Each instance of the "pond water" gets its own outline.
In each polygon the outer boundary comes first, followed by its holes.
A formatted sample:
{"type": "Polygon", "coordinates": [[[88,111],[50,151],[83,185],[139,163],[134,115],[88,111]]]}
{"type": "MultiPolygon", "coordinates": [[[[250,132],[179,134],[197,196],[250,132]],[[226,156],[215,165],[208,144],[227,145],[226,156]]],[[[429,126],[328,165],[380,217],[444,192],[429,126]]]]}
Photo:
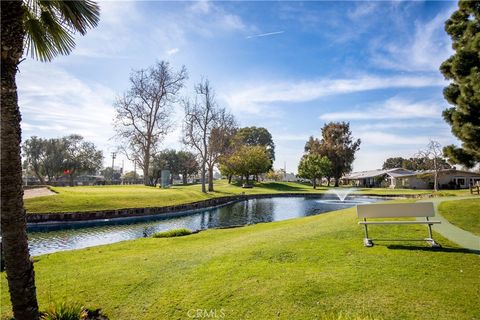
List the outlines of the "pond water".
{"type": "Polygon", "coordinates": [[[167,215],[127,218],[81,222],[77,222],[53,225],[28,225],[28,231],[30,254],[34,256],[59,251],[77,249],[106,244],[143,237],[148,237],[157,232],[181,228],[187,228],[194,231],[214,228],[227,227],[277,221],[293,218],[315,215],[326,212],[354,206],[360,203],[368,203],[382,200],[377,198],[357,197],[350,197],[344,202],[330,198],[326,199],[298,197],[272,197],[274,198],[253,199],[232,203],[219,207],[167,215]]]}

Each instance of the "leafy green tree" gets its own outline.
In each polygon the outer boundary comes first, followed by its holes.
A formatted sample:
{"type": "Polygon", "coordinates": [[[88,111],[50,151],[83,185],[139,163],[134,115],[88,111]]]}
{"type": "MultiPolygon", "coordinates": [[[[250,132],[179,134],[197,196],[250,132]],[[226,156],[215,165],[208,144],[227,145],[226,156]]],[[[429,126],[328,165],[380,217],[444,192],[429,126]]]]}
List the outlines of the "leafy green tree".
{"type": "Polygon", "coordinates": [[[234,158],[231,154],[229,155],[225,155],[220,158],[218,167],[222,175],[222,176],[227,177],[229,185],[230,184],[231,184],[233,176],[236,174],[235,167],[236,163],[234,158]]]}
{"type": "Polygon", "coordinates": [[[198,173],[199,169],[199,164],[197,160],[195,155],[191,152],[185,151],[178,151],[177,156],[179,164],[179,172],[182,176],[183,184],[187,184],[188,180],[188,176],[189,177],[198,173]]]}
{"type": "Polygon", "coordinates": [[[152,167],[150,171],[150,180],[152,185],[156,185],[161,176],[161,170],[169,170],[171,174],[171,179],[170,183],[173,183],[174,176],[182,175],[183,184],[186,184],[189,176],[196,174],[199,170],[199,165],[194,154],[187,151],[178,151],[171,149],[166,149],[154,156],[152,162],[152,167]]]}
{"type": "Polygon", "coordinates": [[[316,189],[317,184],[317,180],[321,181],[322,177],[330,176],[332,169],[332,164],[330,160],[325,156],[321,156],[317,154],[313,153],[304,155],[301,160],[298,169],[298,175],[303,178],[308,179],[312,181],[313,188],[316,189]]]}
{"type": "Polygon", "coordinates": [[[180,173],[180,167],[179,158],[176,150],[172,149],[166,149],[157,154],[154,158],[154,162],[158,162],[154,166],[159,168],[160,171],[157,170],[157,178],[159,178],[162,170],[169,170],[171,174],[170,177],[170,184],[173,184],[173,178],[180,173]]]}
{"type": "Polygon", "coordinates": [[[58,139],[54,138],[50,139],[44,139],[33,136],[25,141],[23,145],[23,153],[27,167],[31,168],[34,173],[43,185],[45,183],[45,179],[50,182],[56,180],[62,175],[64,170],[68,168],[65,167],[66,155],[66,145],[64,139],[58,139]]]}
{"type": "Polygon", "coordinates": [[[76,134],[62,138],[65,146],[65,156],[64,167],[68,172],[70,182],[70,186],[74,186],[74,178],[80,174],[94,174],[102,167],[103,159],[103,155],[102,151],[96,149],[96,146],[91,142],[85,141],[82,136],[76,134]]]}
{"type": "Polygon", "coordinates": [[[245,127],[238,130],[236,134],[234,139],[236,143],[241,144],[252,146],[263,146],[266,148],[273,165],[275,158],[275,145],[273,141],[272,136],[266,128],[260,127],[250,126],[252,127],[245,127]]]}
{"type": "Polygon", "coordinates": [[[393,157],[391,158],[387,158],[384,162],[382,166],[383,171],[384,170],[398,168],[403,168],[404,164],[407,164],[403,161],[407,160],[401,157],[393,157]]]}
{"type": "Polygon", "coordinates": [[[251,146],[243,145],[236,150],[232,155],[222,161],[222,166],[226,166],[228,171],[237,176],[245,177],[247,185],[249,182],[250,176],[255,176],[268,171],[271,166],[271,161],[267,149],[262,146],[251,146]]]}
{"type": "Polygon", "coordinates": [[[124,182],[129,184],[136,183],[136,181],[138,176],[136,172],[134,171],[128,171],[130,172],[126,172],[123,176],[123,180],[124,182]]]}
{"type": "Polygon", "coordinates": [[[23,153],[26,159],[25,162],[27,166],[31,169],[42,185],[45,184],[45,179],[44,160],[46,156],[46,146],[47,140],[33,136],[31,138],[27,139],[23,145],[23,153]]]}
{"type": "Polygon", "coordinates": [[[443,111],[444,120],[452,127],[452,132],[462,143],[461,147],[451,145],[444,147],[443,151],[451,163],[463,165],[467,167],[471,167],[480,162],[480,1],[467,1],[461,0],[458,4],[458,8],[445,23],[445,30],[450,36],[453,42],[452,46],[456,53],[441,64],[440,70],[447,79],[452,81],[443,91],[445,99],[453,106],[443,111]]]}
{"type": "Polygon", "coordinates": [[[109,181],[116,180],[120,180],[121,176],[121,172],[119,170],[115,170],[111,168],[113,167],[107,167],[102,170],[101,169],[101,173],[106,180],[111,180],[109,181]]]}
{"type": "Polygon", "coordinates": [[[277,181],[281,181],[285,175],[285,172],[282,170],[276,170],[270,169],[266,174],[265,178],[269,180],[277,181]]]}
{"type": "Polygon", "coordinates": [[[51,61],[56,55],[68,55],[75,46],[74,33],[85,34],[89,28],[96,26],[99,20],[99,8],[95,1],[88,0],[78,1],[57,0],[47,1],[34,0],[12,1],[0,1],[1,21],[1,126],[0,140],[1,158],[1,231],[9,290],[14,317],[18,319],[38,319],[39,315],[36,294],[34,270],[29,254],[26,232],[26,222],[23,201],[21,153],[21,132],[20,123],[21,117],[18,105],[16,75],[25,50],[33,57],[43,61],[51,61]]]}
{"type": "MultiPolygon", "coordinates": [[[[338,187],[340,178],[345,174],[351,172],[353,162],[355,158],[355,153],[359,150],[361,141],[360,139],[354,140],[348,123],[344,122],[330,122],[322,127],[322,138],[318,139],[310,137],[305,146],[305,151],[311,154],[316,154],[327,157],[332,163],[331,177],[335,178],[335,186],[338,187]]],[[[329,181],[330,176],[327,177],[329,181]]]]}
{"type": "MultiPolygon", "coordinates": [[[[428,170],[432,167],[431,159],[423,157],[408,158],[398,157],[392,157],[394,158],[389,158],[384,161],[382,168],[384,170],[397,168],[401,168],[414,171],[419,170],[428,170]]],[[[441,158],[437,158],[437,165],[442,169],[450,169],[452,165],[449,165],[445,159],[441,158]]]]}

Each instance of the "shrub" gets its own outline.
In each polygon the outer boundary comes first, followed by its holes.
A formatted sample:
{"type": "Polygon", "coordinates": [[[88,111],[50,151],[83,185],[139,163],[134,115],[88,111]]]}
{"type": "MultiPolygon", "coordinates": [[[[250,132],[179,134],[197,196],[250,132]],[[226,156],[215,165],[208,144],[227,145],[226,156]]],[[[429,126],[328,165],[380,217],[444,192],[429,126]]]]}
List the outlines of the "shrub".
{"type": "Polygon", "coordinates": [[[47,311],[41,312],[40,320],[108,320],[108,317],[106,315],[102,314],[101,309],[91,310],[86,308],[78,303],[67,302],[63,301],[64,302],[54,304],[47,309],[47,311]]]}
{"type": "Polygon", "coordinates": [[[153,235],[152,237],[156,238],[160,238],[175,237],[188,235],[192,234],[192,231],[188,229],[184,228],[180,228],[182,229],[176,229],[162,232],[158,232],[153,235]]]}
{"type": "Polygon", "coordinates": [[[87,319],[87,311],[82,305],[77,303],[72,303],[63,302],[52,305],[47,310],[43,313],[40,318],[42,320],[80,320],[87,319]]]}

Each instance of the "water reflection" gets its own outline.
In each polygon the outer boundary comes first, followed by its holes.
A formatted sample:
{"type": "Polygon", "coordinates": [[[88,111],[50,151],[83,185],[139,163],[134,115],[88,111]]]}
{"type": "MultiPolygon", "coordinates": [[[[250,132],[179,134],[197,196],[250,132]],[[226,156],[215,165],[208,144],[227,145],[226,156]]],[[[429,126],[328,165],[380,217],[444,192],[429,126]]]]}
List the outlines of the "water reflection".
{"type": "MultiPolygon", "coordinates": [[[[200,211],[167,216],[144,217],[132,219],[116,219],[112,221],[92,221],[56,226],[29,226],[29,242],[31,254],[37,255],[59,251],[76,249],[150,236],[156,232],[180,228],[187,228],[193,230],[202,230],[212,228],[235,226],[277,221],[293,218],[314,215],[325,212],[355,206],[359,201],[340,202],[300,197],[289,198],[271,198],[247,200],[212,209],[200,211]]],[[[373,202],[379,200],[362,198],[361,202],[373,202]]]]}

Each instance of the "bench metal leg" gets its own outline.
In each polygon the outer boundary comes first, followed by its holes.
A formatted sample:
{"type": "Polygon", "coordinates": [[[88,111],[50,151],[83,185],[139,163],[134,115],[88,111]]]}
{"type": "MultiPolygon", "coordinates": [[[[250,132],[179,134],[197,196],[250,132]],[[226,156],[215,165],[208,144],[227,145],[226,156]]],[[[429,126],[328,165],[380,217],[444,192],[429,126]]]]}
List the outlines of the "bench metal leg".
{"type": "MultiPolygon", "coordinates": [[[[430,224],[428,224],[429,236],[430,237],[425,239],[431,246],[432,247],[437,248],[441,248],[441,245],[436,242],[433,238],[432,231],[432,225],[430,224]]],[[[428,217],[426,217],[426,220],[429,221],[428,217]]]]}
{"type": "MultiPolygon", "coordinates": [[[[373,243],[371,239],[369,239],[368,234],[368,229],[367,224],[364,224],[365,233],[364,244],[365,247],[372,247],[373,245],[373,243]]],[[[366,221],[365,217],[364,220],[365,221],[366,221]]]]}

